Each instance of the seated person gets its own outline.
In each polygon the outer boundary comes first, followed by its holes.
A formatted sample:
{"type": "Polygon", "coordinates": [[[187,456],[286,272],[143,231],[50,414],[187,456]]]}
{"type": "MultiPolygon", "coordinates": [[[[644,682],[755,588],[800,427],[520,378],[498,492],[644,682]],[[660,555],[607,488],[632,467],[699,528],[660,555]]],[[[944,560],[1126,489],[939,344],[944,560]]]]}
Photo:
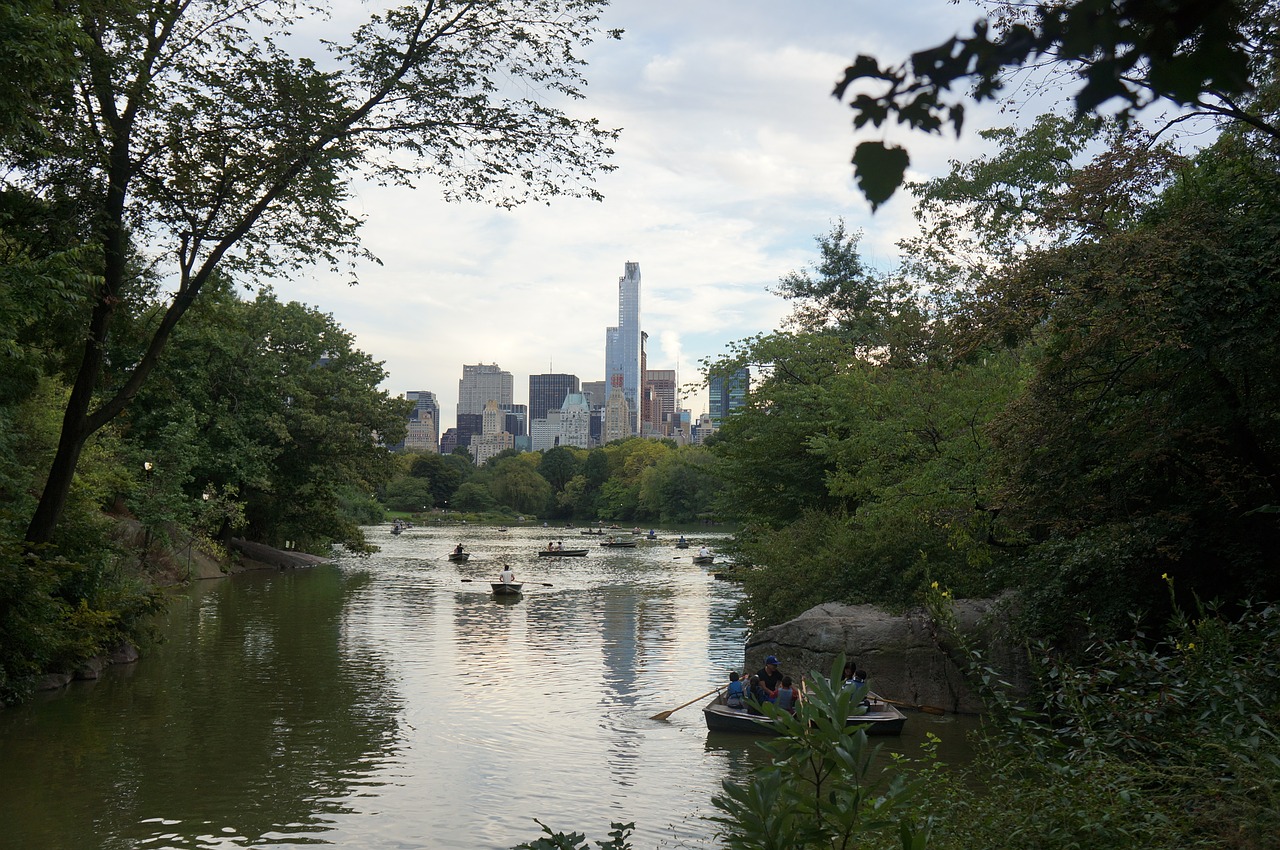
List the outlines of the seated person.
{"type": "Polygon", "coordinates": [[[745,688],[740,679],[739,674],[735,671],[731,671],[729,675],[730,681],[726,693],[725,705],[729,707],[739,709],[745,708],[745,688]]]}
{"type": "MultiPolygon", "coordinates": [[[[776,698],[776,693],[765,686],[758,675],[753,675],[750,680],[748,692],[751,699],[758,703],[774,702],[776,698]]],[[[757,714],[762,713],[749,705],[748,708],[750,713],[757,714]]]]}
{"type": "Polygon", "coordinates": [[[796,706],[800,698],[799,691],[792,686],[792,679],[788,676],[784,676],[776,693],[776,698],[775,703],[778,708],[794,714],[796,706]]]}
{"type": "Polygon", "coordinates": [[[784,674],[779,669],[778,664],[778,660],[775,656],[771,655],[766,658],[764,667],[757,674],[766,688],[771,691],[776,691],[780,684],[784,674]]]}

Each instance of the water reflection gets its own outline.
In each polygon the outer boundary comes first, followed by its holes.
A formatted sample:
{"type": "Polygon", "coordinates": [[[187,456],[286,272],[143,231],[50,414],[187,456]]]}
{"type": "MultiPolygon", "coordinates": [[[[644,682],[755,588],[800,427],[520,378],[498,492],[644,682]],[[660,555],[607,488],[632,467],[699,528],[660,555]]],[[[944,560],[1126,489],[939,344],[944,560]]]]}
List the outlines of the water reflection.
{"type": "Polygon", "coordinates": [[[649,717],[703,693],[741,663],[744,628],[731,617],[739,593],[661,542],[616,551],[591,546],[587,558],[537,558],[548,539],[572,540],[565,530],[418,528],[393,538],[384,528],[369,530],[383,552],[310,570],[245,576],[201,585],[179,600],[166,627],[168,641],[132,668],[117,668],[96,685],[77,686],[51,701],[0,714],[0,845],[43,850],[71,847],[121,848],[333,845],[368,848],[508,848],[539,836],[535,817],[558,829],[605,838],[611,821],[637,821],[634,847],[703,847],[711,844],[710,800],[725,777],[744,777],[757,758],[753,738],[708,735],[697,703],[658,723],[649,717]],[[513,566],[526,591],[516,600],[495,599],[488,584],[506,562],[513,566]],[[468,564],[451,564],[445,556],[459,540],[474,554],[468,564]]]}
{"type": "Polygon", "coordinates": [[[372,644],[343,631],[344,602],[369,579],[330,568],[306,574],[282,574],[209,584],[176,603],[167,630],[167,643],[141,664],[115,672],[93,685],[75,687],[53,699],[5,713],[0,750],[0,821],[5,847],[217,847],[251,840],[287,844],[291,836],[324,834],[335,816],[351,813],[354,790],[394,757],[400,701],[372,644]],[[30,737],[15,734],[23,725],[34,732],[30,737]]]}

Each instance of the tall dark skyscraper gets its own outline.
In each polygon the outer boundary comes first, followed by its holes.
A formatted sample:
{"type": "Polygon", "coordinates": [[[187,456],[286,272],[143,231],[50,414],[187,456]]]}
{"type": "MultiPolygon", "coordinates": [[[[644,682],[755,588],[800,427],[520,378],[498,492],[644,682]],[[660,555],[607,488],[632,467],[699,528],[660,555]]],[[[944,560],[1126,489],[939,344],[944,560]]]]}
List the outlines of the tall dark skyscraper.
{"type": "Polygon", "coordinates": [[[548,410],[559,409],[567,394],[580,392],[579,378],[574,375],[559,373],[529,375],[529,419],[546,419],[548,410]]]}
{"type": "Polygon", "coordinates": [[[718,375],[712,376],[709,382],[709,414],[713,424],[718,428],[735,411],[743,407],[750,384],[749,371],[744,366],[726,378],[718,375]]]}

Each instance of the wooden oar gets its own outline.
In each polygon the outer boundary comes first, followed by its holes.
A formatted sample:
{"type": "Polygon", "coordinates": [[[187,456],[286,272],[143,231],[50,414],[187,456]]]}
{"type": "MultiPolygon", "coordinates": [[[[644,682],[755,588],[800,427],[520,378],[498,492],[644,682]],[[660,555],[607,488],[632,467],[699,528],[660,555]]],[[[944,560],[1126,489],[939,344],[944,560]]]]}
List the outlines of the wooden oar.
{"type": "Polygon", "coordinates": [[[718,687],[710,691],[672,709],[654,715],[649,719],[656,720],[665,720],[676,711],[712,694],[718,693],[722,688],[718,687]]]}
{"type": "Polygon", "coordinates": [[[926,713],[937,715],[945,715],[946,710],[940,707],[910,703],[896,700],[877,695],[879,700],[886,703],[898,706],[911,708],[926,713]]]}

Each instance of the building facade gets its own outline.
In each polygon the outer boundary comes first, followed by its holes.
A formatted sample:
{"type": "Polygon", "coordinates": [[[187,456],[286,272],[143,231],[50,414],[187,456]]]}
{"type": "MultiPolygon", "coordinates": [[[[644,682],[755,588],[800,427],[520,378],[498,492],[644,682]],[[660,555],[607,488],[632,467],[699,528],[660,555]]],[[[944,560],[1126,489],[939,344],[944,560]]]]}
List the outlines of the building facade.
{"type": "Polygon", "coordinates": [[[490,399],[481,415],[482,421],[482,433],[472,439],[470,446],[473,459],[477,466],[505,450],[515,447],[513,437],[504,427],[506,414],[499,406],[496,400],[490,399]]]}
{"type": "Polygon", "coordinates": [[[726,419],[745,404],[750,385],[749,370],[745,366],[728,376],[714,375],[709,379],[709,415],[715,428],[721,427],[726,419]]]}
{"type": "Polygon", "coordinates": [[[415,406],[409,416],[409,425],[404,446],[406,450],[417,452],[437,452],[439,448],[439,422],[440,413],[438,400],[432,391],[406,391],[405,399],[415,402],[415,406]]]}
{"type": "Polygon", "coordinates": [[[503,370],[495,364],[463,365],[463,375],[459,382],[459,398],[457,410],[458,415],[469,414],[482,415],[488,400],[495,400],[500,407],[509,406],[513,403],[513,378],[511,373],[503,370]]]}
{"type": "Polygon", "coordinates": [[[570,393],[565,399],[560,411],[559,420],[559,429],[557,445],[591,448],[591,413],[589,404],[585,396],[580,393],[570,393]]]}
{"type": "Polygon", "coordinates": [[[567,395],[580,392],[580,383],[577,376],[563,373],[549,373],[529,376],[529,419],[545,419],[549,410],[561,408],[567,395]]]}
{"type": "Polygon", "coordinates": [[[642,409],[643,426],[641,433],[647,436],[671,436],[671,419],[677,408],[677,379],[675,370],[646,370],[644,374],[644,387],[642,409]]]}

